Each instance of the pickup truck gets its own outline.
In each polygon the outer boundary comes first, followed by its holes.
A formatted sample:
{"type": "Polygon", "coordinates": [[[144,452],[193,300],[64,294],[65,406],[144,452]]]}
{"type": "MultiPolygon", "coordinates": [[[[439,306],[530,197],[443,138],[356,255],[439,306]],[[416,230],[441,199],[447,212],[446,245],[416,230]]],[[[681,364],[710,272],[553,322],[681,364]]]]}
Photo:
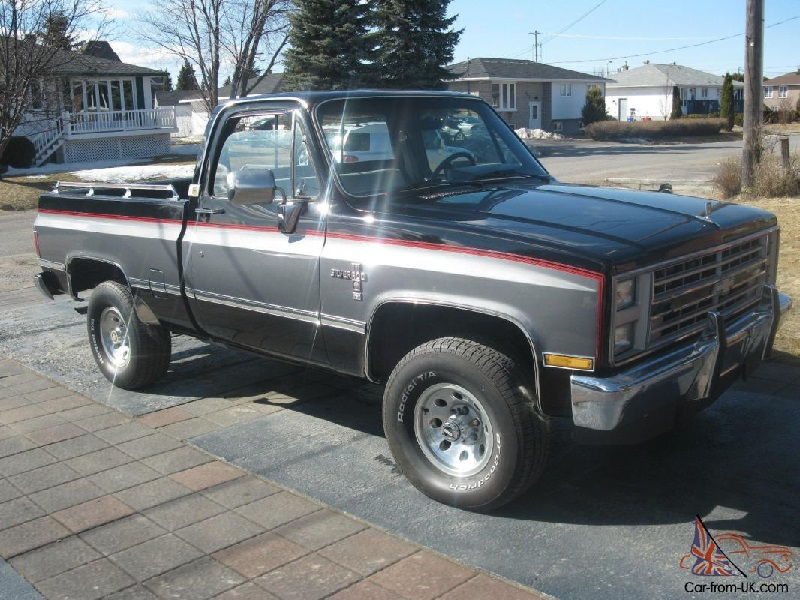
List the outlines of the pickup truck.
{"type": "Polygon", "coordinates": [[[792,303],[775,288],[779,241],[776,217],[756,208],[669,194],[571,185],[557,182],[485,101],[458,93],[351,91],[259,96],[225,102],[211,116],[193,178],[156,184],[61,184],[41,197],[33,232],[42,270],[36,282],[46,296],[88,293],[87,322],[91,350],[100,370],[116,386],[133,390],[151,384],[169,369],[171,334],[183,334],[384,384],[383,419],[385,434],[398,466],[415,486],[434,499],[470,510],[490,511],[519,495],[535,482],[546,464],[551,418],[571,418],[576,439],[586,442],[638,442],[670,430],[679,420],[711,404],[736,378],[751,372],[770,352],[781,315],[792,303]],[[341,139],[362,127],[387,132],[388,140],[378,155],[350,153],[341,139]],[[439,139],[449,150],[433,167],[424,140],[439,139]]]}

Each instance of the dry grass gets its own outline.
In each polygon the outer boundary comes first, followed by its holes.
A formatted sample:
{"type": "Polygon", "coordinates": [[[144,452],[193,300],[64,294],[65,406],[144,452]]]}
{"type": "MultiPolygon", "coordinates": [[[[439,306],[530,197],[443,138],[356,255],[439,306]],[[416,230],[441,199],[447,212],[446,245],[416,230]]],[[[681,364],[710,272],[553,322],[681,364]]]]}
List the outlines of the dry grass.
{"type": "Polygon", "coordinates": [[[776,338],[775,346],[779,359],[800,363],[800,197],[790,197],[786,198],[769,198],[765,199],[737,198],[736,202],[762,208],[776,214],[781,230],[780,253],[777,284],[780,291],[792,297],[795,302],[795,309],[788,313],[776,338]]]}
{"type": "MultiPolygon", "coordinates": [[[[792,196],[800,195],[800,155],[796,152],[791,155],[788,170],[783,166],[780,156],[775,152],[765,152],[761,160],[756,167],[752,189],[745,190],[744,195],[755,198],[768,198],[792,196]]],[[[730,198],[742,193],[741,176],[741,158],[731,158],[721,163],[714,178],[714,184],[722,198],[730,198]]]]}

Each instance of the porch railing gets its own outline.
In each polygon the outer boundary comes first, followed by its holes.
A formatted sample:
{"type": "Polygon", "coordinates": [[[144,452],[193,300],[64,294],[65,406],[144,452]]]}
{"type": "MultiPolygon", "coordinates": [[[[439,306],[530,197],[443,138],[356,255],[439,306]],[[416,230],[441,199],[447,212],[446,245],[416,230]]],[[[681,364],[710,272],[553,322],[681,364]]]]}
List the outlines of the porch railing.
{"type": "Polygon", "coordinates": [[[73,113],[67,112],[63,113],[64,132],[66,136],[107,132],[162,129],[171,129],[176,127],[175,107],[157,107],[159,108],[117,111],[85,111],[73,113]]]}
{"type": "Polygon", "coordinates": [[[51,128],[31,134],[27,136],[32,142],[34,146],[37,160],[48,150],[49,150],[62,135],[62,121],[55,119],[51,128]]]}

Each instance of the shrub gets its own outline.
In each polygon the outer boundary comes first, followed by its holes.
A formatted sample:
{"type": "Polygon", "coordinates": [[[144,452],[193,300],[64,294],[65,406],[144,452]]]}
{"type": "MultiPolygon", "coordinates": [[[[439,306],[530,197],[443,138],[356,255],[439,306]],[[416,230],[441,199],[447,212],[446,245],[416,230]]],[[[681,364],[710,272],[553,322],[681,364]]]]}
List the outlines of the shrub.
{"type": "Polygon", "coordinates": [[[730,74],[726,73],[723,83],[720,102],[720,116],[726,120],[725,130],[731,131],[734,124],[734,97],[733,80],[730,74]]]}
{"type": "Polygon", "coordinates": [[[631,138],[657,139],[687,136],[705,136],[718,134],[725,121],[718,119],[680,119],[667,121],[642,121],[628,122],[615,120],[594,123],[586,127],[586,132],[593,140],[609,140],[631,138]]]}
{"type": "Polygon", "coordinates": [[[26,137],[18,136],[12,136],[9,140],[3,153],[2,157],[0,157],[0,164],[5,164],[15,168],[28,168],[32,166],[35,158],[35,148],[32,141],[26,137]]]}
{"type": "Polygon", "coordinates": [[[735,113],[734,118],[734,125],[737,126],[742,127],[743,125],[743,113],[735,113]]]}
{"type": "Polygon", "coordinates": [[[722,162],[717,171],[713,180],[714,185],[720,192],[723,199],[727,199],[739,194],[741,190],[741,161],[738,159],[731,158],[722,162]]]}
{"type": "Polygon", "coordinates": [[[678,86],[673,86],[672,95],[672,104],[671,109],[670,120],[676,120],[681,118],[682,114],[681,102],[680,95],[680,91],[678,86]]]}
{"type": "Polygon", "coordinates": [[[719,112],[711,112],[709,113],[692,113],[684,116],[687,118],[695,118],[695,119],[699,118],[703,119],[714,118],[720,118],[719,112]]]}
{"type": "MultiPolygon", "coordinates": [[[[800,194],[800,154],[796,153],[791,156],[789,169],[784,168],[780,155],[775,153],[765,153],[755,169],[753,187],[746,193],[759,197],[775,197],[794,196],[800,194]]],[[[741,160],[732,158],[721,163],[714,178],[714,184],[720,192],[723,198],[730,198],[742,192],[741,185],[741,160]]]]}
{"type": "Polygon", "coordinates": [[[600,88],[596,87],[586,91],[585,103],[582,109],[582,120],[585,127],[592,123],[606,120],[610,118],[606,111],[605,99],[600,88]]]}

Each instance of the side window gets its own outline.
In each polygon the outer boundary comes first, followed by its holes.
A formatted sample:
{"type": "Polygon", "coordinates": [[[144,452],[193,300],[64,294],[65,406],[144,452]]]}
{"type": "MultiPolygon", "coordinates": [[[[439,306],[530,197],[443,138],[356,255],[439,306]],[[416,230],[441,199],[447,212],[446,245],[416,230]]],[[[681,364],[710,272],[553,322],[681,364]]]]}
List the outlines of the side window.
{"type": "Polygon", "coordinates": [[[320,192],[320,187],[318,177],[310,158],[310,150],[308,146],[309,142],[302,124],[300,121],[296,121],[294,133],[294,145],[295,185],[294,197],[301,198],[307,197],[312,198],[319,196],[320,192]]]}
{"type": "Polygon", "coordinates": [[[212,195],[226,198],[231,182],[231,174],[243,168],[265,168],[274,171],[277,186],[290,191],[292,156],[292,111],[278,113],[247,115],[230,120],[225,126],[229,131],[220,151],[213,176],[212,195]]]}

